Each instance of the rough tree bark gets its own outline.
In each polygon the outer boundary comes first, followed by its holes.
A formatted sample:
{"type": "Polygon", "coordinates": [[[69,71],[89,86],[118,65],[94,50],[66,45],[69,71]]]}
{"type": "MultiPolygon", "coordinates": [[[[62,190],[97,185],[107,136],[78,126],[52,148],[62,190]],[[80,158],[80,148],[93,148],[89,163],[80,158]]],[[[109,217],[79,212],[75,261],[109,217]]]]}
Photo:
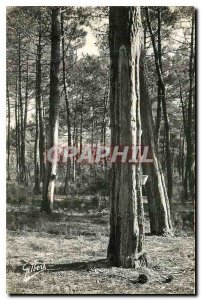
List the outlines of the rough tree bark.
{"type": "MultiPolygon", "coordinates": [[[[52,7],[52,14],[51,21],[52,25],[51,34],[51,54],[50,77],[50,87],[49,110],[49,147],[47,150],[51,149],[53,147],[58,148],[58,136],[59,114],[60,90],[59,76],[60,62],[60,38],[61,34],[60,21],[60,7],[52,7]]],[[[43,189],[43,195],[41,207],[41,211],[46,211],[44,212],[50,213],[53,209],[54,192],[56,176],[57,164],[57,148],[55,150],[52,161],[47,160],[47,166],[45,182],[43,189]]]]}
{"type": "Polygon", "coordinates": [[[148,88],[146,80],[146,64],[143,50],[141,51],[140,62],[140,102],[141,106],[140,109],[141,113],[142,129],[142,134],[143,144],[152,148],[151,149],[153,163],[143,163],[143,168],[144,174],[149,176],[146,185],[146,189],[148,201],[149,208],[150,226],[151,233],[154,234],[161,235],[165,233],[171,235],[172,235],[172,225],[170,215],[169,199],[167,194],[165,182],[161,166],[159,160],[158,161],[157,142],[156,138],[154,135],[154,124],[152,114],[151,102],[149,97],[148,88]]]}
{"type": "MultiPolygon", "coordinates": [[[[141,24],[140,11],[140,7],[110,7],[109,22],[109,36],[111,68],[110,87],[111,132],[111,143],[113,146],[118,145],[136,145],[139,140],[138,123],[139,119],[139,66],[140,44],[140,28],[141,24]]],[[[139,169],[135,164],[129,163],[113,163],[111,169],[110,210],[110,237],[108,249],[108,258],[113,266],[136,267],[140,264],[146,263],[146,257],[144,251],[143,241],[144,237],[143,228],[143,210],[142,199],[140,193],[140,179],[138,175],[139,169]]]]}

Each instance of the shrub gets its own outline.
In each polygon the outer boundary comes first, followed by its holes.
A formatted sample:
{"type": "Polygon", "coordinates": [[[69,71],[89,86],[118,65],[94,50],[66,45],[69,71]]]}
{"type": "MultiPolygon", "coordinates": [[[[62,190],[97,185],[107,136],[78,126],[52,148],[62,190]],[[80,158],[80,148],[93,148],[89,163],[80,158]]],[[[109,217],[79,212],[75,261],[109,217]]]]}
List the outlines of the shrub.
{"type": "Polygon", "coordinates": [[[14,204],[22,204],[31,203],[31,197],[30,192],[27,187],[23,186],[24,185],[19,185],[15,182],[8,182],[6,188],[7,199],[7,203],[14,204]]]}

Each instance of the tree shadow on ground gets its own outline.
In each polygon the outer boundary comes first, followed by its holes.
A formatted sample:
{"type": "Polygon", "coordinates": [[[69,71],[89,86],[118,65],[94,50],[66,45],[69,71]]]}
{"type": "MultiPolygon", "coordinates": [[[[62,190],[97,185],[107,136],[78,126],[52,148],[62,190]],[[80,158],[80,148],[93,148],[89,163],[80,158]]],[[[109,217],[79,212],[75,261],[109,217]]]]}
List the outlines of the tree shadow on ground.
{"type": "MultiPolygon", "coordinates": [[[[97,268],[110,268],[111,266],[108,260],[109,259],[99,259],[97,260],[85,262],[77,262],[65,264],[51,264],[40,262],[38,262],[35,266],[35,271],[37,266],[41,266],[44,265],[44,272],[48,272],[49,273],[53,272],[70,271],[74,271],[83,270],[90,271],[90,269],[97,268]]],[[[8,272],[21,273],[25,273],[25,269],[31,268],[29,269],[33,271],[33,265],[32,265],[28,263],[24,263],[23,265],[7,265],[6,267],[6,271],[8,272]]]]}
{"type": "Polygon", "coordinates": [[[11,231],[19,232],[19,230],[33,231],[41,233],[42,232],[46,232],[50,234],[58,235],[62,234],[66,236],[76,236],[80,235],[91,236],[96,236],[98,232],[104,235],[108,232],[107,225],[109,222],[109,218],[108,214],[101,214],[97,213],[91,214],[69,214],[65,212],[55,212],[49,215],[38,212],[33,212],[29,211],[25,212],[20,211],[11,211],[7,213],[7,229],[11,231]]]}

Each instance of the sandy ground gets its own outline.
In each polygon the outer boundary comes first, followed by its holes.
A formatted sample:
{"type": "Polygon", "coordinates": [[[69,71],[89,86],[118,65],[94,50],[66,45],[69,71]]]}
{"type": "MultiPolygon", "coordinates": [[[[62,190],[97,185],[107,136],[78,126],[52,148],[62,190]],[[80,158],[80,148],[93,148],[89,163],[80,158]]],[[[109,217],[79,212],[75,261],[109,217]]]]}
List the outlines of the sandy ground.
{"type": "Polygon", "coordinates": [[[161,237],[146,235],[146,250],[148,257],[148,268],[140,268],[136,270],[110,267],[105,263],[109,234],[109,219],[108,212],[104,211],[99,213],[92,211],[85,213],[57,211],[50,216],[47,216],[27,207],[16,208],[10,206],[7,215],[7,293],[10,294],[176,294],[194,294],[195,257],[194,252],[195,247],[193,234],[181,232],[181,234],[174,237],[161,237]],[[45,266],[46,270],[42,270],[39,273],[33,272],[26,277],[22,267],[27,268],[26,262],[32,264],[37,263],[45,266]],[[139,284],[136,280],[141,272],[148,276],[148,282],[144,284],[139,284]],[[166,284],[164,280],[170,273],[173,277],[172,281],[166,284]],[[47,271],[50,266],[54,266],[54,271],[47,271]]]}

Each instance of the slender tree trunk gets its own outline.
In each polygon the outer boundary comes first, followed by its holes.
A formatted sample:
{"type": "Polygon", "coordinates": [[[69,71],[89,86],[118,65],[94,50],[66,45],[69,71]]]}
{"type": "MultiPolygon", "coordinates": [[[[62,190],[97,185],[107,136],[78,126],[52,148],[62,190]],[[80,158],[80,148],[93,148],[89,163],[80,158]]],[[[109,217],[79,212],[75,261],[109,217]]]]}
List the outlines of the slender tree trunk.
{"type": "Polygon", "coordinates": [[[182,182],[184,185],[184,171],[185,157],[185,150],[184,152],[185,146],[185,139],[183,135],[182,142],[182,182]]]}
{"type": "Polygon", "coordinates": [[[91,145],[93,148],[94,140],[94,99],[92,99],[92,118],[91,133],[91,145]]]}
{"type": "Polygon", "coordinates": [[[19,182],[19,157],[20,157],[19,153],[20,149],[19,136],[19,130],[18,113],[19,108],[18,99],[18,81],[16,76],[16,93],[15,110],[15,129],[16,127],[15,133],[15,137],[16,153],[16,177],[18,184],[19,182]]]}
{"type": "MultiPolygon", "coordinates": [[[[77,136],[76,138],[77,132],[76,134],[77,130],[76,122],[77,118],[77,97],[76,99],[75,108],[74,115],[73,130],[73,145],[76,146],[77,146],[77,136]]],[[[75,157],[73,157],[73,182],[75,182],[76,176],[76,168],[75,157]]]]}
{"type": "MultiPolygon", "coordinates": [[[[59,77],[60,61],[60,38],[61,34],[60,21],[60,7],[52,7],[52,21],[51,44],[51,54],[50,77],[50,88],[49,111],[49,149],[53,147],[58,147],[58,137],[59,115],[60,89],[59,77]]],[[[54,158],[51,163],[48,159],[47,162],[47,168],[45,182],[43,190],[43,197],[41,206],[41,210],[49,213],[53,210],[53,206],[55,183],[56,178],[57,162],[57,151],[56,149],[54,158]]]]}
{"type": "MultiPolygon", "coordinates": [[[[110,100],[111,120],[111,145],[136,145],[139,141],[138,122],[139,84],[139,66],[140,44],[140,7],[110,7],[109,22],[109,38],[110,48],[111,70],[110,100]]],[[[110,213],[110,237],[108,249],[108,258],[114,266],[135,267],[147,261],[144,253],[143,238],[143,210],[142,201],[139,188],[141,189],[139,180],[138,169],[135,164],[129,163],[113,163],[111,168],[110,213]]]]}
{"type": "Polygon", "coordinates": [[[101,142],[105,147],[106,133],[106,119],[107,107],[108,103],[109,87],[109,80],[105,88],[104,99],[104,108],[103,112],[102,127],[101,132],[102,130],[101,138],[101,142]]]}
{"type": "MultiPolygon", "coordinates": [[[[103,145],[104,147],[106,144],[106,116],[108,103],[109,89],[109,79],[105,89],[104,102],[104,109],[103,114],[102,127],[101,142],[103,145]]],[[[107,160],[105,158],[104,160],[104,166],[108,165],[107,164],[107,160]]]]}
{"type": "Polygon", "coordinates": [[[182,129],[180,130],[179,139],[179,154],[177,160],[177,165],[178,169],[179,177],[182,178],[182,161],[181,163],[182,155],[182,129]]]}
{"type": "Polygon", "coordinates": [[[37,47],[36,68],[36,99],[38,108],[38,112],[39,142],[39,173],[40,189],[43,188],[44,183],[45,179],[45,163],[44,159],[45,145],[45,133],[44,129],[43,112],[43,104],[41,92],[42,76],[41,60],[42,56],[42,49],[41,42],[42,36],[41,25],[41,21],[39,18],[39,23],[38,42],[37,47]]]}
{"type": "MultiPolygon", "coordinates": [[[[83,110],[84,100],[84,96],[82,93],[81,106],[81,110],[80,115],[81,113],[80,120],[80,131],[79,135],[80,151],[80,155],[81,155],[83,147],[83,110]]],[[[79,169],[80,179],[81,185],[82,183],[82,166],[80,162],[79,166],[78,171],[79,169]]]]}
{"type": "MultiPolygon", "coordinates": [[[[161,91],[160,80],[158,80],[158,99],[157,108],[156,125],[155,129],[156,135],[156,144],[158,148],[160,136],[161,116],[161,91]]],[[[159,7],[157,8],[158,14],[158,56],[160,68],[162,74],[162,66],[161,49],[161,8],[159,7]]]]}
{"type": "Polygon", "coordinates": [[[180,158],[181,166],[181,176],[182,184],[184,192],[184,196],[183,199],[186,200],[186,191],[185,178],[184,174],[185,174],[184,170],[185,160],[185,153],[184,148],[185,144],[185,140],[187,136],[187,122],[186,109],[184,104],[182,92],[182,88],[180,79],[179,77],[180,93],[180,99],[182,111],[183,123],[183,136],[182,133],[182,129],[181,132],[180,136],[181,142],[181,154],[180,158]]]}
{"type": "Polygon", "coordinates": [[[195,13],[193,9],[192,17],[192,21],[191,40],[191,47],[189,65],[189,94],[187,118],[186,142],[187,144],[186,162],[185,173],[185,196],[186,200],[191,199],[195,200],[194,199],[195,195],[194,190],[194,186],[195,184],[194,179],[193,156],[194,151],[192,141],[192,114],[193,90],[194,68],[194,35],[195,17],[195,13]]]}
{"type": "Polygon", "coordinates": [[[44,143],[43,122],[43,108],[41,104],[41,78],[42,74],[41,69],[41,39],[42,35],[41,33],[40,20],[39,23],[38,41],[37,45],[36,64],[36,115],[35,113],[36,119],[36,129],[34,153],[35,169],[35,187],[34,189],[37,194],[41,191],[41,187],[42,183],[44,180],[44,160],[43,156],[44,148],[44,143]]]}
{"type": "Polygon", "coordinates": [[[28,104],[28,100],[29,82],[29,62],[28,57],[27,55],[27,60],[26,77],[26,84],[25,99],[24,116],[24,123],[23,130],[24,128],[23,137],[23,142],[22,140],[24,152],[24,163],[23,167],[24,179],[25,182],[23,183],[27,184],[28,183],[27,178],[26,161],[25,159],[26,155],[26,134],[27,120],[28,104]]]}
{"type": "Polygon", "coordinates": [[[37,98],[36,96],[35,111],[35,135],[34,152],[34,179],[35,183],[34,190],[35,194],[39,194],[40,192],[40,187],[39,172],[40,174],[39,165],[39,153],[38,142],[39,136],[38,113],[38,103],[37,98]]]}
{"type": "Polygon", "coordinates": [[[18,86],[19,104],[20,109],[18,113],[19,113],[20,117],[20,144],[21,150],[20,148],[19,167],[19,180],[21,184],[25,184],[24,179],[25,160],[25,156],[24,137],[24,121],[23,110],[22,91],[22,78],[21,63],[22,65],[21,56],[21,40],[20,31],[18,34],[18,73],[19,79],[18,86]]]}
{"type": "Polygon", "coordinates": [[[81,110],[80,125],[80,155],[82,152],[82,142],[83,128],[83,109],[84,99],[84,95],[82,94],[81,106],[81,110]]]}
{"type": "Polygon", "coordinates": [[[148,6],[144,9],[146,10],[146,14],[147,22],[149,30],[151,37],[152,44],[154,52],[156,69],[158,77],[160,87],[161,95],[161,100],[164,118],[165,135],[166,145],[166,167],[167,171],[168,191],[168,197],[171,204],[173,186],[172,175],[172,164],[171,160],[170,139],[170,132],[169,123],[166,104],[166,90],[165,85],[163,80],[162,71],[160,66],[160,62],[158,52],[156,46],[155,38],[152,29],[150,20],[148,6]]]}
{"type": "MultiPolygon", "coordinates": [[[[61,15],[61,26],[62,44],[62,60],[63,70],[62,68],[63,74],[63,80],[64,92],[66,107],[67,119],[68,137],[68,147],[72,146],[71,145],[71,128],[70,115],[70,111],[68,97],[67,92],[66,77],[66,73],[65,54],[65,42],[64,25],[63,12],[61,15]]],[[[68,194],[68,184],[70,177],[70,175],[71,161],[69,157],[67,160],[67,166],[65,182],[65,191],[66,197],[68,194]]]]}
{"type": "Polygon", "coordinates": [[[152,235],[153,234],[161,235],[165,233],[172,235],[172,227],[170,215],[169,199],[167,194],[165,182],[161,166],[158,157],[158,153],[156,145],[156,139],[154,135],[154,124],[152,115],[151,111],[151,106],[146,79],[146,64],[143,51],[141,51],[140,64],[140,91],[141,115],[143,135],[143,144],[147,146],[151,147],[153,162],[151,163],[143,163],[143,168],[144,174],[149,176],[146,184],[146,188],[149,207],[150,227],[152,235]]]}
{"type": "Polygon", "coordinates": [[[24,118],[24,142],[26,142],[26,133],[27,121],[28,105],[28,99],[29,83],[29,64],[28,55],[27,57],[27,62],[26,77],[26,84],[25,99],[25,103],[24,118]]]}
{"type": "Polygon", "coordinates": [[[10,106],[10,97],[8,83],[8,79],[7,81],[7,104],[8,112],[7,117],[8,121],[7,130],[7,180],[10,181],[10,125],[11,121],[10,106]]]}

